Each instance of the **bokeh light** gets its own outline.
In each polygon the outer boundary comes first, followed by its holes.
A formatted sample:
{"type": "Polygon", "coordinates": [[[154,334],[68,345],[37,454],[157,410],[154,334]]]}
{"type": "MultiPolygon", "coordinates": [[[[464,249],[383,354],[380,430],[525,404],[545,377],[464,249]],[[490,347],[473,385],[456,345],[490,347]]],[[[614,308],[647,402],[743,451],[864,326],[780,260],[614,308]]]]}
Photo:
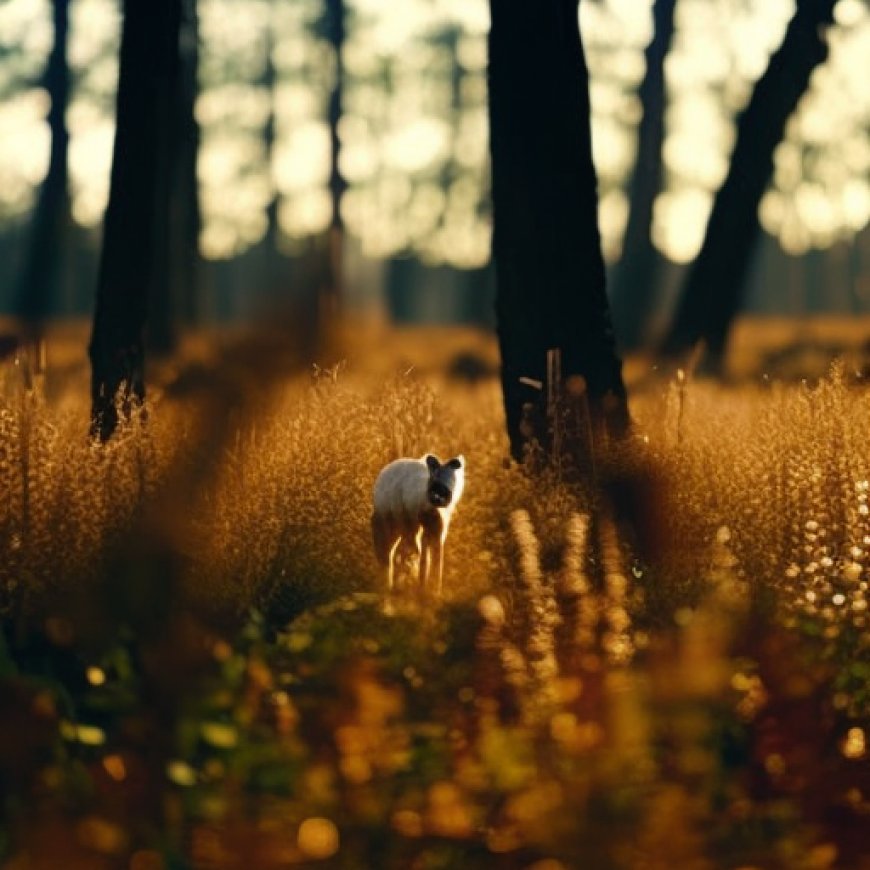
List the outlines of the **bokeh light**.
{"type": "MultiPolygon", "coordinates": [[[[339,169],[348,185],[340,216],[365,253],[375,258],[414,253],[428,263],[477,268],[489,259],[490,227],[486,70],[489,15],[487,0],[407,0],[398,7],[383,0],[346,0],[339,169]]],[[[335,50],[327,41],[322,0],[275,4],[262,0],[199,0],[200,92],[195,109],[202,132],[198,171],[203,212],[202,249],[207,258],[231,258],[261,241],[268,230],[268,208],[274,203],[279,245],[320,234],[331,223],[329,100],[337,72],[335,50]]],[[[736,114],[743,108],[794,12],[794,0],[680,0],[676,8],[676,32],[666,63],[668,98],[664,150],[665,181],[654,210],[653,242],[672,261],[687,263],[698,253],[715,191],[725,176],[734,142],[736,114]]],[[[827,246],[861,231],[870,219],[870,91],[867,87],[870,10],[861,0],[839,0],[830,34],[830,59],[816,71],[775,155],[775,175],[760,208],[761,223],[790,254],[827,246]]],[[[581,21],[591,80],[593,149],[599,178],[601,232],[606,258],[618,259],[629,209],[626,188],[634,163],[642,109],[636,92],[644,74],[644,49],[652,35],[651,0],[603,0],[581,4],[581,21]]],[[[4,53],[0,94],[0,220],[26,216],[48,162],[47,94],[37,84],[53,41],[49,0],[8,0],[0,8],[0,48],[4,53]]],[[[73,87],[68,115],[73,216],[83,227],[99,226],[107,200],[113,138],[120,18],[113,0],[79,0],[72,4],[69,53],[73,87]]]]}
{"type": "Polygon", "coordinates": [[[835,8],[835,26],[829,31],[830,55],[828,62],[815,71],[808,90],[787,127],[785,139],[776,150],[774,182],[762,203],[761,220],[766,230],[777,237],[785,250],[798,255],[812,247],[825,248],[860,231],[870,222],[870,101],[868,47],[870,43],[870,9],[858,0],[842,0],[835,8]]]}
{"type": "Polygon", "coordinates": [[[715,193],[725,176],[735,140],[735,118],[748,102],[754,83],[765,70],[769,56],[778,47],[794,9],[793,0],[752,0],[738,5],[727,0],[680,0],[675,9],[675,35],[665,66],[668,101],[665,118],[666,136],[663,152],[665,183],[654,208],[653,242],[671,260],[682,264],[691,261],[700,249],[715,193]]]}
{"type": "Polygon", "coordinates": [[[48,0],[8,0],[0,6],[0,55],[4,59],[0,69],[0,221],[22,217],[32,207],[35,189],[47,171],[50,138],[44,120],[49,104],[45,91],[37,85],[51,46],[53,35],[48,0]]]}
{"type": "Polygon", "coordinates": [[[69,59],[72,81],[71,99],[67,115],[67,122],[70,134],[69,167],[73,218],[82,226],[95,227],[101,224],[108,198],[115,125],[114,120],[118,70],[118,53],[120,42],[120,19],[118,5],[110,0],[76,0],[70,7],[70,28],[69,59]]]}

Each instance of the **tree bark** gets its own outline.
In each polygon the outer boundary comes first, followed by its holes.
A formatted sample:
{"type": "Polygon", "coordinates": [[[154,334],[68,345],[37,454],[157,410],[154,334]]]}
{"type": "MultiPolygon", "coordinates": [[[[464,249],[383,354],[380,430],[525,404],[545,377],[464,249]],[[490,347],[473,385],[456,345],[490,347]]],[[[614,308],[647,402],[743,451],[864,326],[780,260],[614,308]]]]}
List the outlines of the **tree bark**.
{"type": "Polygon", "coordinates": [[[721,371],[730,329],[744,299],[746,276],[759,234],[758,207],[773,172],[774,150],[783,137],[786,123],[808,86],[812,71],[829,56],[824,27],[831,24],[836,0],[798,0],[797,10],[789,24],[783,41],[756,85],[748,105],[738,120],[736,142],[727,175],[715,198],[702,247],[685,283],[671,328],[662,346],[663,355],[673,357],[685,353],[700,341],[706,343],[707,369],[721,371]]]}
{"type": "Polygon", "coordinates": [[[546,383],[547,350],[560,348],[563,380],[582,375],[593,418],[606,424],[611,433],[620,434],[629,426],[626,397],[610,319],[597,217],[597,181],[592,158],[588,74],[579,33],[577,0],[490,0],[492,26],[489,39],[489,98],[494,226],[493,250],[497,280],[496,311],[502,363],[502,385],[512,456],[521,461],[526,443],[532,438],[544,443],[545,392],[529,385],[520,378],[546,383]]]}
{"type": "Polygon", "coordinates": [[[661,257],[653,244],[651,234],[655,199],[662,188],[663,168],[662,152],[664,141],[664,111],[666,100],[664,65],[673,37],[676,0],[655,0],[653,7],[654,35],[646,50],[646,72],[638,92],[643,112],[638,132],[638,145],[636,162],[629,188],[629,215],[620,259],[614,272],[612,299],[613,316],[620,345],[625,350],[638,348],[643,343],[650,316],[655,303],[661,257]]]}
{"type": "Polygon", "coordinates": [[[34,214],[32,232],[13,311],[22,319],[25,333],[31,338],[38,337],[43,321],[49,316],[54,299],[60,267],[65,253],[71,220],[68,178],[68,155],[69,137],[65,117],[69,100],[70,82],[67,52],[69,24],[69,0],[53,0],[54,40],[43,79],[51,103],[47,118],[50,130],[51,142],[48,170],[40,191],[34,214]]]}
{"type": "Polygon", "coordinates": [[[111,437],[118,423],[116,400],[120,391],[121,409],[125,413],[145,396],[143,335],[155,268],[167,257],[169,206],[170,131],[177,83],[180,0],[125,0],[121,47],[116,126],[109,199],[105,217],[93,329],[89,349],[92,368],[92,433],[103,441],[111,437]]]}

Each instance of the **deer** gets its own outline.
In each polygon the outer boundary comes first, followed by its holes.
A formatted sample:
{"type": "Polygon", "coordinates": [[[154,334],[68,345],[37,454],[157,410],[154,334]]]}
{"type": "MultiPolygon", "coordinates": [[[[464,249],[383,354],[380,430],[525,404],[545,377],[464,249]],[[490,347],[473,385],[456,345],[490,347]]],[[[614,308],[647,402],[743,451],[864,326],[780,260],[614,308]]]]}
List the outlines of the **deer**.
{"type": "Polygon", "coordinates": [[[435,594],[440,595],[442,591],[444,546],[453,514],[463,492],[465,480],[465,459],[461,454],[442,463],[433,453],[419,458],[401,458],[389,463],[380,472],[374,484],[373,496],[372,533],[375,552],[378,562],[387,570],[387,590],[393,592],[397,559],[410,556],[419,558],[417,577],[420,590],[426,592],[434,577],[435,594]]]}

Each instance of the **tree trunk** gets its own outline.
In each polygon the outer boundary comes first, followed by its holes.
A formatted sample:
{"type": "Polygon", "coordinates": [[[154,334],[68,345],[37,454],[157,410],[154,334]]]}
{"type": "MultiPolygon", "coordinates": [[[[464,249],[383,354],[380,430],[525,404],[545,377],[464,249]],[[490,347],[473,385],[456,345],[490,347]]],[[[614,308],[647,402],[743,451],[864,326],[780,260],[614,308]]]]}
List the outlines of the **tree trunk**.
{"type": "Polygon", "coordinates": [[[67,53],[69,22],[69,0],[53,0],[54,40],[43,80],[51,102],[48,117],[51,139],[49,164],[34,213],[32,232],[18,290],[14,311],[23,321],[24,330],[29,338],[37,338],[43,322],[51,312],[60,268],[66,249],[71,219],[68,180],[68,153],[69,137],[65,117],[69,100],[70,80],[67,53]]]}
{"type": "Polygon", "coordinates": [[[338,130],[343,110],[343,86],[344,80],[342,56],[346,34],[345,11],[345,0],[326,0],[325,21],[328,40],[334,52],[335,74],[328,105],[328,119],[331,143],[329,188],[332,206],[332,217],[328,233],[326,273],[322,291],[321,309],[327,317],[337,311],[342,296],[343,270],[342,256],[344,236],[344,228],[340,210],[340,203],[347,186],[339,166],[341,145],[338,130]]]}
{"type": "Polygon", "coordinates": [[[197,174],[197,159],[200,137],[198,124],[195,117],[195,103],[198,92],[198,21],[195,0],[181,0],[181,19],[179,39],[179,65],[171,119],[167,177],[170,183],[168,204],[167,239],[159,247],[162,254],[155,267],[148,330],[148,349],[165,353],[171,351],[177,345],[177,323],[192,324],[197,316],[200,271],[199,242],[201,223],[197,174]]]}
{"type": "Polygon", "coordinates": [[[707,367],[713,371],[721,370],[729,332],[743,301],[748,268],[759,235],[758,206],[773,172],[774,149],[782,139],[786,123],[808,86],[813,70],[827,58],[828,50],[824,29],[831,23],[836,0],[799,0],[796,12],[789,24],[783,41],[756,85],[748,105],[738,120],[736,142],[728,173],[716,196],[701,250],[690,271],[682,292],[672,326],[661,349],[665,356],[679,356],[701,341],[706,343],[707,367]]]}
{"type": "Polygon", "coordinates": [[[646,51],[646,73],[639,90],[643,113],[638,133],[638,146],[636,162],[629,188],[629,214],[620,261],[615,269],[612,296],[613,315],[620,344],[624,349],[635,349],[642,345],[651,312],[654,306],[661,258],[651,239],[654,203],[662,185],[663,168],[662,153],[664,138],[664,112],[666,97],[664,62],[670,48],[674,30],[674,11],[677,0],[656,0],[653,7],[654,35],[646,51]]]}
{"type": "Polygon", "coordinates": [[[120,390],[121,408],[127,414],[133,401],[142,401],[145,392],[143,334],[156,265],[165,261],[168,242],[170,139],[178,70],[178,48],[181,0],[125,0],[121,47],[116,126],[109,199],[105,219],[93,328],[89,351],[92,368],[92,433],[107,441],[119,422],[115,400],[120,390]]]}
{"type": "Polygon", "coordinates": [[[332,49],[335,69],[327,107],[327,120],[330,136],[330,167],[328,187],[331,204],[330,223],[324,232],[310,239],[306,251],[306,271],[311,277],[305,289],[313,294],[315,323],[314,331],[318,344],[328,339],[331,324],[338,313],[343,293],[343,260],[345,233],[339,206],[347,186],[340,170],[340,150],[339,124],[343,113],[343,95],[344,75],[342,59],[346,34],[346,0],[325,0],[322,17],[319,22],[319,33],[332,49]]]}
{"type": "Polygon", "coordinates": [[[183,0],[180,45],[180,69],[178,93],[178,148],[176,169],[178,184],[173,223],[179,233],[175,248],[175,273],[178,291],[175,295],[180,320],[187,324],[195,323],[199,315],[201,262],[199,244],[202,222],[197,171],[197,164],[200,141],[200,130],[195,114],[195,105],[199,90],[199,30],[197,8],[197,0],[183,0]]]}
{"type": "Polygon", "coordinates": [[[528,440],[548,441],[542,422],[545,415],[546,392],[529,385],[526,379],[546,383],[547,350],[560,349],[563,381],[579,375],[584,379],[591,413],[615,435],[624,432],[628,424],[626,396],[611,325],[597,217],[597,182],[592,158],[588,74],[579,34],[577,0],[490,0],[492,25],[489,40],[489,96],[494,224],[493,248],[497,282],[496,309],[502,364],[502,384],[512,456],[521,461],[528,440]]]}
{"type": "Polygon", "coordinates": [[[265,259],[266,282],[271,292],[277,278],[279,255],[279,225],[278,221],[279,201],[279,193],[274,184],[274,160],[276,147],[277,131],[276,105],[278,77],[274,61],[275,40],[273,31],[274,23],[270,17],[265,39],[265,59],[261,82],[269,100],[269,110],[263,129],[263,142],[265,159],[272,185],[272,196],[266,208],[267,225],[263,243],[265,259]]]}

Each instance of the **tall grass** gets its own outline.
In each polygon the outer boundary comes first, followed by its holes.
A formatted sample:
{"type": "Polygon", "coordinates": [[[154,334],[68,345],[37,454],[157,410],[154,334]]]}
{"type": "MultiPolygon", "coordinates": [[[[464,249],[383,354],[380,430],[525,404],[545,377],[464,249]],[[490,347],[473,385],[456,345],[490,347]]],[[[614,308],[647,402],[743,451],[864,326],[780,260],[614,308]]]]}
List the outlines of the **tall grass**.
{"type": "Polygon", "coordinates": [[[82,398],[65,392],[49,401],[42,382],[31,377],[27,358],[20,358],[0,369],[0,524],[0,590],[3,612],[41,606],[54,598],[63,600],[82,586],[103,576],[113,551],[143,511],[145,504],[163,484],[184,440],[183,420],[168,422],[155,407],[147,423],[141,410],[121,426],[117,436],[109,445],[97,445],[87,437],[87,406],[82,398]]]}
{"type": "Polygon", "coordinates": [[[870,536],[870,457],[865,444],[870,425],[870,398],[838,369],[819,385],[746,386],[733,391],[702,383],[665,385],[634,395],[635,434],[630,444],[613,447],[601,463],[604,494],[572,490],[553,475],[530,476],[507,461],[498,394],[494,382],[460,388],[407,372],[374,384],[360,371],[323,372],[299,378],[276,390],[254,415],[229,426],[206,479],[194,478],[194,492],[177,492],[209,426],[198,403],[158,397],[107,445],[92,444],[85,435],[87,409],[83,396],[62,391],[49,402],[21,359],[0,371],[0,533],[4,547],[0,581],[6,607],[100,574],[112,550],[158,499],[182,502],[184,513],[165,511],[177,529],[171,535],[185,558],[185,580],[191,595],[206,604],[242,611],[253,603],[280,603],[290,613],[349,590],[378,589],[381,582],[369,538],[372,482],[383,465],[401,455],[466,453],[469,484],[447,544],[447,597],[469,597],[496,590],[510,613],[524,570],[513,554],[511,517],[523,510],[538,544],[537,559],[545,574],[556,575],[564,562],[578,590],[591,583],[606,599],[607,643],[615,651],[628,618],[619,614],[635,587],[646,595],[642,620],[661,620],[703,592],[710,543],[724,526],[741,570],[753,589],[775,596],[792,623],[807,615],[824,621],[826,634],[865,628],[870,536]],[[609,479],[640,481],[644,534],[638,535],[608,491],[609,479]],[[578,565],[578,539],[593,541],[589,565],[578,565]]]}
{"type": "MultiPolygon", "coordinates": [[[[86,646],[78,653],[89,662],[82,708],[110,722],[90,732],[65,711],[63,741],[106,740],[77,750],[112,788],[125,789],[123,771],[143,768],[129,694],[141,672],[170,727],[156,773],[167,816],[190,825],[189,851],[202,866],[239,866],[250,849],[268,866],[333,855],[384,861],[383,866],[717,866],[709,851],[720,847],[734,866],[818,866],[799,857],[825,846],[815,828],[782,812],[790,767],[806,764],[792,747],[795,703],[822,714],[813,739],[827,759],[862,760],[870,701],[866,604],[870,549],[870,397],[838,367],[820,384],[719,386],[683,378],[634,391],[634,433],[625,443],[599,445],[594,488],[567,484],[556,466],[533,475],[509,461],[495,380],[463,384],[406,366],[320,368],[267,384],[245,374],[233,389],[256,398],[230,413],[202,379],[201,395],[161,388],[107,446],[89,442],[82,378],[44,388],[21,361],[0,367],[0,584],[4,616],[66,616],[76,632],[83,603],[105,609],[123,585],[139,583],[116,618],[121,622],[151,598],[165,596],[166,637],[105,662],[86,646]],[[380,468],[399,456],[430,452],[467,457],[467,485],[446,545],[445,599],[422,608],[409,601],[388,613],[382,606],[383,583],[370,540],[371,488],[380,468]],[[241,633],[188,632],[204,682],[189,700],[188,663],[173,644],[189,619],[221,617],[235,626],[257,611],[241,633]],[[116,723],[105,712],[123,706],[116,723]]],[[[122,834],[139,824],[103,805],[92,799],[122,834]]],[[[860,787],[837,772],[851,806],[865,806],[860,787]]],[[[32,709],[60,716],[36,689],[32,709]]],[[[59,777],[59,750],[47,769],[59,777]]]]}
{"type": "Polygon", "coordinates": [[[730,391],[703,383],[688,387],[683,409],[678,410],[672,397],[640,396],[634,407],[640,433],[644,435],[643,453],[657,475],[657,521],[667,542],[659,568],[666,587],[687,587],[710,566],[704,547],[724,527],[741,576],[755,596],[769,600],[787,627],[810,627],[832,644],[844,632],[854,640],[851,655],[866,656],[867,597],[870,536],[870,459],[866,435],[870,422],[870,395],[862,383],[849,382],[842,365],[835,365],[827,378],[816,384],[746,386],[730,391]],[[678,415],[682,415],[680,434],[674,429],[678,415]]]}

